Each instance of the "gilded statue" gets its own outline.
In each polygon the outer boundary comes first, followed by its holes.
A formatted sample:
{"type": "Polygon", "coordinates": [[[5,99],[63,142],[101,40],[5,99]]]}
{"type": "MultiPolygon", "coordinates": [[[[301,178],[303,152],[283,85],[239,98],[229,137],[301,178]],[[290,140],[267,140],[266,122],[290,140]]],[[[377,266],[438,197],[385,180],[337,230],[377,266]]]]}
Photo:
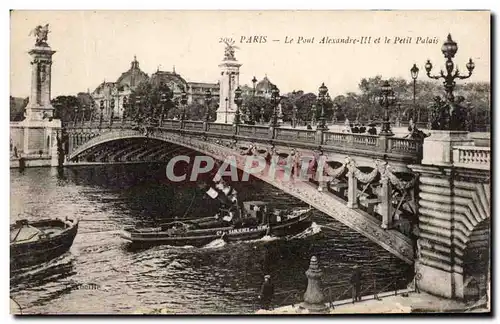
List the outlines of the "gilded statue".
{"type": "Polygon", "coordinates": [[[49,31],[49,23],[44,26],[39,25],[32,30],[28,36],[35,35],[36,39],[36,41],[35,45],[40,46],[46,45],[47,46],[48,35],[49,31]]]}
{"type": "Polygon", "coordinates": [[[234,41],[231,42],[225,41],[224,42],[226,46],[225,49],[224,60],[236,60],[235,55],[235,50],[240,48],[234,45],[234,41]]]}

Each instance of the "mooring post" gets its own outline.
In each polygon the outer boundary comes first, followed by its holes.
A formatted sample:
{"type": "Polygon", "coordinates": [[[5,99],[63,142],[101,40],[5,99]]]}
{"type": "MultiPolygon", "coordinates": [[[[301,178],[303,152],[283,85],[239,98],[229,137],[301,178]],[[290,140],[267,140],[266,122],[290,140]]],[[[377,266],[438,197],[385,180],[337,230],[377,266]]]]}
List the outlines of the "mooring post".
{"type": "Polygon", "coordinates": [[[305,273],[308,279],[308,285],[306,291],[304,295],[304,301],[299,307],[306,309],[311,313],[328,313],[328,308],[325,303],[325,298],[321,288],[321,282],[322,272],[319,266],[317,258],[312,255],[309,268],[305,273]]]}

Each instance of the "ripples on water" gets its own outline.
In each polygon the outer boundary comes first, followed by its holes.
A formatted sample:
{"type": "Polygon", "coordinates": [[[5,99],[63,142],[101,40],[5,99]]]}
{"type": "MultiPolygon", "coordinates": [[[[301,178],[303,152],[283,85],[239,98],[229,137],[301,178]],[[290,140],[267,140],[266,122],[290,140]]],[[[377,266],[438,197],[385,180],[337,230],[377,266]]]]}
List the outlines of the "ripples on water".
{"type": "MultiPolygon", "coordinates": [[[[161,308],[183,313],[250,313],[256,310],[255,301],[265,273],[271,274],[275,287],[275,304],[280,304],[293,292],[303,293],[307,285],[305,274],[311,255],[318,257],[324,273],[323,287],[332,287],[332,295],[337,296],[344,292],[354,264],[361,264],[367,287],[375,282],[377,290],[387,285],[395,278],[400,278],[399,287],[406,286],[411,268],[368,239],[319,212],[312,217],[316,225],[300,236],[290,240],[267,238],[261,240],[226,244],[217,240],[202,248],[158,246],[136,251],[130,250],[124,241],[117,236],[118,230],[125,225],[149,226],[177,215],[192,218],[212,215],[217,209],[217,202],[207,197],[195,186],[169,184],[164,181],[164,167],[157,165],[127,165],[119,166],[81,167],[66,170],[58,174],[57,170],[45,168],[26,169],[23,174],[11,169],[11,222],[18,218],[18,214],[33,214],[37,217],[77,216],[82,219],[74,244],[68,253],[50,262],[11,274],[11,295],[21,306],[24,313],[131,313],[139,309],[161,308]]],[[[259,181],[236,185],[243,200],[266,200],[278,206],[304,206],[301,202],[259,181]]]]}

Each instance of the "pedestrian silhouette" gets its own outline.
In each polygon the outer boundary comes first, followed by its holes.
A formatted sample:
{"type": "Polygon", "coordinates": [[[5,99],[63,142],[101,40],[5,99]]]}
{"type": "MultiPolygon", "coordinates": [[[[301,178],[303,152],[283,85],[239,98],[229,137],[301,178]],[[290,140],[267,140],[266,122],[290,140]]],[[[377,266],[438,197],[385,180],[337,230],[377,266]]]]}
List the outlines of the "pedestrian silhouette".
{"type": "Polygon", "coordinates": [[[261,306],[262,309],[269,310],[271,306],[272,299],[274,294],[274,286],[270,279],[270,275],[265,275],[264,279],[264,283],[262,285],[259,297],[260,302],[261,306]]]}
{"type": "Polygon", "coordinates": [[[362,276],[361,271],[358,265],[355,265],[353,269],[353,273],[351,277],[352,291],[352,299],[354,304],[357,301],[361,301],[361,295],[360,297],[361,291],[361,284],[362,276]]]}

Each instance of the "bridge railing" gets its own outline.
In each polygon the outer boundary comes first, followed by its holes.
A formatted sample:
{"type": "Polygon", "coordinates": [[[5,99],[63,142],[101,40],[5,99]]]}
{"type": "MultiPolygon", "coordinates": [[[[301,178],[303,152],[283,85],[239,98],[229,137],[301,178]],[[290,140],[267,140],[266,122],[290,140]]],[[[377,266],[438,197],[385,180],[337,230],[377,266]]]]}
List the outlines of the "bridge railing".
{"type": "MultiPolygon", "coordinates": [[[[418,160],[421,155],[422,149],[422,141],[414,139],[391,136],[390,137],[364,134],[312,130],[304,129],[277,128],[273,129],[265,125],[249,125],[241,124],[236,126],[232,124],[185,120],[163,120],[161,124],[160,128],[165,129],[193,131],[233,136],[238,136],[256,139],[264,139],[287,142],[293,142],[307,144],[320,145],[326,147],[342,148],[343,150],[354,149],[387,153],[409,157],[414,157],[418,160]]],[[[118,128],[143,127],[147,126],[152,127],[159,126],[159,123],[153,124],[141,124],[131,121],[118,121],[111,124],[93,121],[93,122],[85,122],[78,125],[68,125],[68,128],[92,128],[101,130],[118,128]]],[[[467,160],[469,152],[463,151],[460,156],[464,163],[471,163],[467,160]]],[[[480,160],[479,153],[475,153],[478,157],[478,165],[480,160]]]]}
{"type": "Polygon", "coordinates": [[[234,129],[232,124],[218,123],[208,123],[207,132],[222,134],[232,134],[234,133],[234,129]]]}
{"type": "Polygon", "coordinates": [[[289,129],[287,129],[277,128],[275,132],[276,132],[275,139],[279,140],[288,141],[293,141],[309,143],[315,143],[315,137],[316,131],[312,130],[289,129]]]}
{"type": "Polygon", "coordinates": [[[181,127],[181,121],[179,120],[164,120],[163,119],[161,128],[176,129],[180,129],[181,127]]]}
{"type": "Polygon", "coordinates": [[[269,127],[267,126],[253,125],[239,125],[237,129],[237,135],[242,136],[265,139],[270,137],[269,131],[269,127]]]}
{"type": "Polygon", "coordinates": [[[490,169],[491,159],[491,151],[490,147],[463,146],[454,146],[453,149],[453,162],[454,166],[470,168],[477,169],[490,169]]]}
{"type": "Polygon", "coordinates": [[[183,128],[181,129],[187,130],[204,131],[204,123],[201,121],[184,121],[183,124],[183,128]]]}

